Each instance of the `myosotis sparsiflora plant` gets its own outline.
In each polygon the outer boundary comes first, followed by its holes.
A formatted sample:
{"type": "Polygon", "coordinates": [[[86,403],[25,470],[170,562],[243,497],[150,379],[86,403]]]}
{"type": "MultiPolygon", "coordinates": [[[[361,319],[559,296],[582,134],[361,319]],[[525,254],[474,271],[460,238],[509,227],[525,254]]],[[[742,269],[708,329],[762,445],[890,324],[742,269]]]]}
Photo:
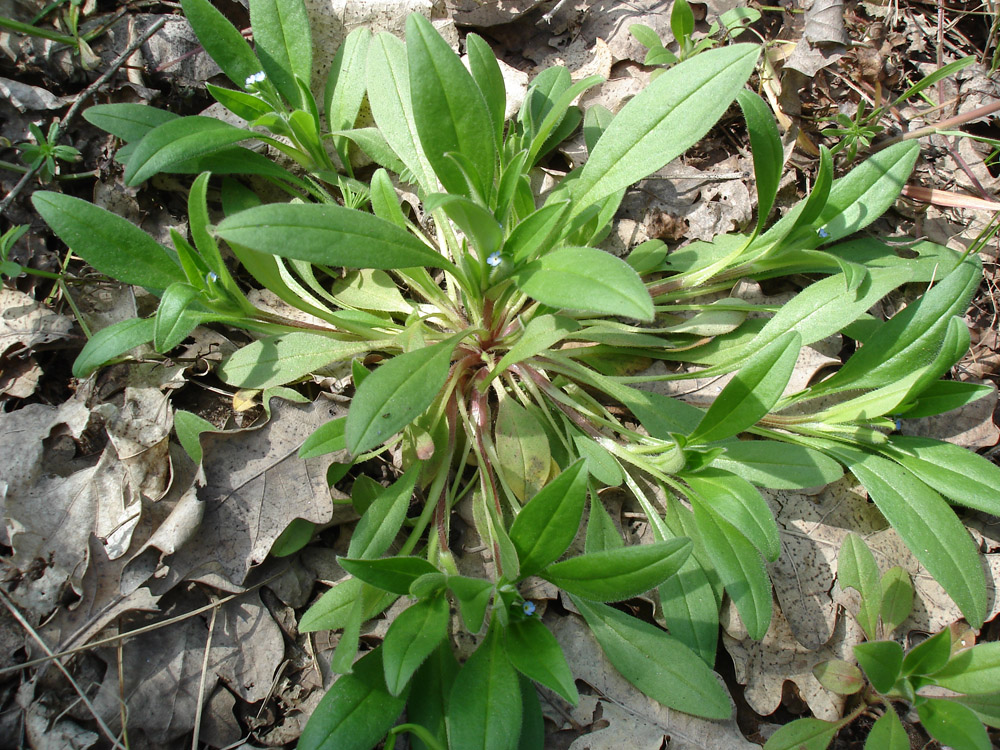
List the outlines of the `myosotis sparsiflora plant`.
{"type": "MultiPolygon", "coordinates": [[[[574,81],[564,67],[536,75],[515,118],[505,122],[506,92],[498,63],[483,39],[469,34],[467,68],[424,17],[410,16],[403,39],[354,30],[336,54],[321,102],[312,95],[308,20],[299,0],[250,1],[256,50],[205,0],[183,0],[183,8],[201,40],[236,88],[208,87],[247,126],[127,104],[93,106],[84,116],[127,142],[118,154],[130,185],[160,172],[197,173],[188,195],[189,237],[173,231],[169,249],[126,221],[81,200],[57,193],[36,192],[34,206],[59,236],[97,270],[160,295],[156,315],[110,326],[92,337],[74,366],[80,377],[146,343],[165,353],[207,322],[242,327],[260,337],[224,361],[217,374],[233,387],[264,390],[293,383],[334,363],[350,362],[355,390],[348,414],[321,427],[301,448],[302,457],[334,454],[331,483],[377,455],[399,461],[400,477],[374,494],[357,488],[352,500],[361,516],[341,564],[350,575],[313,604],[300,629],[343,629],[331,666],[341,674],[305,729],[300,748],[364,748],[408,730],[423,747],[505,747],[541,745],[541,713],[532,680],[575,703],[578,694],[562,651],[518,585],[532,575],[557,585],[583,616],[609,659],[637,688],[670,707],[713,719],[730,716],[729,699],[712,673],[723,594],[731,598],[752,637],[763,637],[771,618],[771,587],[765,564],[780,554],[777,524],[756,487],[795,489],[834,482],[846,467],[974,626],[986,618],[986,588],[974,544],[948,501],[995,513],[1000,470],[974,454],[941,442],[892,435],[895,418],[941,413],[985,395],[983,387],[940,379],[969,347],[961,316],[980,278],[977,262],[930,243],[915,244],[916,259],[904,259],[874,237],[843,242],[889,208],[916,160],[918,145],[906,142],[881,151],[838,180],[825,150],[811,194],[764,232],[783,166],[777,128],[763,100],[744,87],[759,57],[756,45],[738,44],[701,52],[666,71],[616,114],[572,105],[598,78],[574,81]],[[639,244],[623,260],[599,249],[625,191],[697,142],[736,99],[744,113],[753,149],[760,215],[753,230],[669,253],[659,240],[639,244]],[[801,347],[840,332],[862,345],[838,373],[799,392],[785,392],[801,347]],[[466,501],[492,564],[487,578],[465,576],[450,547],[452,509],[466,501]],[[764,279],[795,273],[822,276],[780,309],[728,296],[740,278],[764,279]],[[707,411],[634,386],[639,382],[729,374],[731,379],[707,411]],[[632,492],[654,532],[654,544],[626,544],[600,499],[608,485],[632,492]],[[548,153],[581,126],[589,157],[544,194],[537,191],[539,166],[548,153]],[[315,322],[300,323],[250,303],[224,255],[223,242],[247,274],[315,322]],[[393,621],[383,643],[357,660],[360,627],[401,596],[414,602],[393,621]],[[656,589],[670,634],[606,604],[656,589]],[[934,280],[933,287],[888,322],[866,312],[894,288],[934,280]],[[484,637],[460,667],[448,642],[453,601],[466,628],[484,637]],[[236,175],[252,175],[279,188],[288,200],[266,203],[236,175]],[[686,365],[660,375],[635,374],[655,359],[686,365]],[[286,158],[287,167],[239,143],[263,143],[286,158]],[[566,557],[586,515],[582,553],[566,557]],[[420,205],[401,203],[399,186],[410,185],[420,205]]],[[[287,555],[310,540],[312,525],[294,519],[274,552],[287,555]]],[[[178,438],[190,446],[198,420],[177,415],[178,438]]]]}

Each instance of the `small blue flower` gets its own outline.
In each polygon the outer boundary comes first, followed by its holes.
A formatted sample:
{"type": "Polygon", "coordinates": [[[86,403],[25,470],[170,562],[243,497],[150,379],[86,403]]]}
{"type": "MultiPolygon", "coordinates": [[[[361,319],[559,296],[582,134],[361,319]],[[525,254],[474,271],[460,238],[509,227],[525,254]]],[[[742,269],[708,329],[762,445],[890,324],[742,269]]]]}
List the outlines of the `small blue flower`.
{"type": "Polygon", "coordinates": [[[531,601],[525,601],[522,605],[522,610],[525,615],[530,616],[534,615],[536,611],[536,605],[531,601]]]}
{"type": "Polygon", "coordinates": [[[218,279],[218,275],[213,271],[209,271],[206,275],[206,282],[211,283],[209,284],[216,282],[218,279]]]}
{"type": "Polygon", "coordinates": [[[491,267],[495,267],[500,265],[502,261],[501,254],[499,251],[495,251],[487,257],[487,262],[491,267]]]}
{"type": "Polygon", "coordinates": [[[828,238],[830,235],[829,231],[825,227],[821,227],[817,230],[817,234],[820,238],[824,239],[828,238]]]}
{"type": "Polygon", "coordinates": [[[247,77],[245,81],[245,88],[252,88],[266,79],[266,74],[262,71],[260,71],[247,77]]]}

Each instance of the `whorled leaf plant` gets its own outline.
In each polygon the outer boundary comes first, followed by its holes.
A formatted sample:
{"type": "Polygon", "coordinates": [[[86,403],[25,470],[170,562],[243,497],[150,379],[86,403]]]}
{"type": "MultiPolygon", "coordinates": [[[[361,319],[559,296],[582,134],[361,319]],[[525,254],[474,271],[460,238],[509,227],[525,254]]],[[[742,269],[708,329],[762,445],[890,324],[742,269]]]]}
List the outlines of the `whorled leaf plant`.
{"type": "MultiPolygon", "coordinates": [[[[422,747],[541,747],[541,713],[532,680],[575,703],[577,690],[560,647],[517,586],[538,575],[564,590],[613,664],[642,691],[668,706],[705,717],[729,717],[730,701],[713,674],[721,599],[728,594],[753,638],[763,637],[771,618],[771,584],[764,564],[780,555],[777,526],[757,487],[792,489],[827,484],[851,470],[883,514],[975,626],[986,617],[986,589],[975,547],[950,502],[996,513],[1000,470],[974,454],[938,442],[895,435],[895,419],[945,412],[984,395],[985,388],[941,379],[970,344],[960,317],[980,278],[976,261],[930,243],[918,243],[907,260],[873,237],[848,240],[892,205],[919,153],[913,142],[887,148],[837,180],[827,151],[810,194],[766,231],[782,168],[778,131],[764,101],[745,87],[760,54],[756,45],[738,44],[705,51],[667,70],[617,113],[572,105],[598,78],[575,81],[563,66],[537,74],[515,119],[505,122],[506,94],[498,63],[485,41],[470,33],[466,66],[423,16],[407,19],[405,40],[359,28],[336,52],[321,103],[312,95],[308,21],[301,0],[250,0],[256,50],[205,0],[183,0],[183,9],[203,44],[237,88],[208,87],[213,97],[248,123],[244,127],[125,103],[92,107],[85,116],[127,143],[118,153],[130,185],[159,172],[197,173],[188,196],[190,238],[173,231],[173,248],[164,247],[128,222],[77,198],[37,192],[33,204],[59,237],[97,270],[160,295],[156,316],[112,325],[92,337],[74,366],[80,377],[146,343],[165,353],[203,323],[239,326],[261,336],[224,361],[217,374],[234,388],[265,389],[295,382],[335,362],[352,362],[354,392],[349,412],[309,437],[299,455],[350,455],[330,468],[331,483],[372,457],[393,455],[403,470],[393,485],[373,493],[354,487],[360,519],[341,565],[352,576],[325,593],[302,618],[301,630],[343,629],[331,666],[341,674],[308,723],[300,748],[366,748],[408,730],[422,747]],[[599,248],[626,190],[696,144],[736,99],[744,114],[753,148],[760,217],[753,231],[669,252],[660,241],[643,242],[622,259],[599,248]],[[797,393],[786,392],[801,347],[840,332],[861,346],[838,373],[797,393]],[[452,509],[466,499],[494,567],[487,579],[464,576],[450,548],[452,509]],[[601,489],[614,485],[633,493],[656,537],[653,545],[626,544],[601,502],[601,489]],[[728,294],[737,281],[790,274],[817,279],[784,306],[751,305],[728,294]],[[708,410],[634,386],[644,381],[733,375],[708,410]],[[545,155],[582,125],[589,158],[542,195],[536,178],[545,155]],[[256,282],[316,322],[306,324],[251,305],[221,245],[256,282]],[[415,602],[391,624],[383,644],[356,661],[361,625],[403,595],[415,602]],[[607,604],[656,589],[670,634],[607,604]],[[866,312],[892,289],[935,280],[930,290],[888,322],[866,312]],[[459,667],[448,641],[451,600],[469,631],[485,634],[475,653],[459,667]],[[289,200],[266,203],[235,174],[280,187],[289,200]],[[240,143],[264,143],[298,165],[290,170],[240,143]],[[663,375],[634,374],[654,360],[686,365],[663,375]],[[565,557],[586,516],[584,554],[565,557]],[[419,196],[419,208],[400,202],[400,184],[419,196]],[[365,102],[374,124],[358,125],[365,102]]],[[[311,526],[292,520],[275,553],[288,554],[310,539],[311,526]]],[[[178,420],[181,442],[191,446],[190,420],[178,420]]]]}

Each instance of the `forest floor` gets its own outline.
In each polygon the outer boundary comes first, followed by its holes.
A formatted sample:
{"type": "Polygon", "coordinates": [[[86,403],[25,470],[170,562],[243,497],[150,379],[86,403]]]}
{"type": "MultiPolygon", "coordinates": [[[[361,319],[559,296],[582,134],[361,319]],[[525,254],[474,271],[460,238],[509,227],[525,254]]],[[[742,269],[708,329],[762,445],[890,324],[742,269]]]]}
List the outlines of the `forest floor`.
{"type": "MultiPolygon", "coordinates": [[[[22,225],[29,230],[5,251],[0,307],[0,749],[169,748],[292,747],[332,678],[328,667],[336,633],[299,633],[296,624],[311,602],[344,574],[334,559],[345,552],[352,512],[341,513],[298,554],[278,560],[266,554],[291,517],[329,502],[330,488],[293,455],[306,434],[344,408],[343,383],[332,378],[305,386],[308,395],[331,389],[335,398],[304,407],[228,390],[212,371],[239,340],[231,331],[200,329],[167,359],[150,353],[78,381],[70,369],[89,332],[150,310],[149,296],[101,277],[71,255],[30,207],[37,189],[57,190],[94,201],[167,242],[171,227],[184,233],[187,176],[159,177],[137,188],[126,187],[113,154],[120,144],[80,116],[91,103],[137,102],[192,115],[212,104],[203,84],[218,74],[172,1],[83,1],[79,28],[96,33],[80,47],[0,29],[0,234],[22,225]],[[59,161],[54,179],[27,167],[16,145],[34,142],[29,123],[46,133],[56,119],[63,123],[57,142],[79,150],[79,159],[59,161]],[[173,415],[181,408],[205,418],[219,430],[202,436],[203,462],[195,467],[172,437],[173,415]],[[236,496],[229,510],[186,519],[176,509],[236,496]]],[[[985,278],[966,315],[973,346],[951,377],[996,385],[1000,371],[996,286],[999,241],[987,238],[999,210],[1000,136],[997,120],[998,15],[980,0],[857,2],[815,0],[756,7],[763,15],[744,36],[768,42],[765,66],[753,82],[777,113],[787,152],[778,210],[804,194],[817,170],[819,145],[833,146],[847,136],[825,133],[840,114],[855,121],[947,63],[972,55],[978,62],[883,111],[858,145],[859,160],[884,139],[957,118],[949,133],[921,137],[922,156],[898,205],[871,229],[901,245],[924,239],[980,254],[985,278]]],[[[543,693],[548,748],[750,748],[798,715],[838,719],[846,701],[820,686],[812,670],[822,660],[848,656],[860,633],[849,611],[858,604],[835,585],[837,549],[850,530],[864,535],[883,570],[899,564],[913,577],[919,605],[898,633],[909,645],[946,627],[981,641],[1000,640],[1000,528],[995,517],[966,517],[992,574],[990,619],[972,634],[956,608],[867,504],[863,491],[847,478],[815,494],[771,493],[785,553],[771,568],[777,604],[772,628],[762,642],[747,640],[735,615],[725,610],[717,665],[738,707],[729,722],[709,722],[666,710],[615,674],[578,618],[544,587],[533,592],[574,669],[583,698],[576,708],[543,693]]],[[[616,110],[650,80],[643,49],[628,28],[642,22],[670,41],[670,0],[562,0],[558,2],[451,0],[346,1],[335,22],[315,24],[315,45],[333,45],[344,23],[400,32],[407,11],[428,12],[456,45],[471,30],[486,38],[504,64],[509,87],[518,87],[546,65],[565,64],[576,78],[598,72],[608,80],[584,100],[616,110]]],[[[734,110],[698,146],[627,198],[611,251],[657,237],[674,247],[750,225],[755,203],[746,131],[734,110]]],[[[965,409],[906,427],[914,433],[948,439],[993,458],[1000,452],[996,394],[965,409]]],[[[66,35],[66,1],[40,19],[43,0],[5,0],[0,15],[66,35]]],[[[696,3],[696,37],[741,0],[696,3]]],[[[352,483],[391,480],[392,466],[371,466],[333,488],[335,499],[348,497],[352,483]]],[[[607,496],[627,532],[641,539],[649,530],[624,499],[607,496]]],[[[861,748],[871,721],[861,720],[840,734],[833,747],[861,748]]],[[[245,0],[214,2],[239,29],[250,29],[245,0]]],[[[394,607],[362,630],[363,643],[377,645],[398,609],[394,607]]],[[[817,349],[799,374],[804,380],[839,360],[817,349]]],[[[656,601],[641,597],[628,604],[635,614],[662,622],[656,601]]],[[[916,722],[907,722],[913,748],[935,747],[916,722]]],[[[550,167],[565,168],[581,153],[570,144],[550,167]]],[[[786,289],[763,286],[744,293],[779,299],[786,289]]],[[[685,397],[698,404],[697,385],[686,384],[685,397]]],[[[849,142],[837,161],[844,172],[849,142]]]]}

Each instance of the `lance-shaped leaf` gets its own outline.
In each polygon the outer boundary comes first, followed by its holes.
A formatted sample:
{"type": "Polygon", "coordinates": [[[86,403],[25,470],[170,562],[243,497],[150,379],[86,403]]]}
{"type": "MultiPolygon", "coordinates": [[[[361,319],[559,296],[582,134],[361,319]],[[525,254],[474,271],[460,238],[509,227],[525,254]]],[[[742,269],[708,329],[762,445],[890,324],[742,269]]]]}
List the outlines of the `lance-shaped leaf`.
{"type": "Polygon", "coordinates": [[[180,0],[184,14],[205,50],[231,81],[240,87],[244,87],[247,78],[262,70],[261,64],[243,36],[212,4],[209,0],[180,0]]]}
{"type": "Polygon", "coordinates": [[[295,77],[307,82],[312,78],[312,34],[304,3],[300,0],[250,0],[250,14],[256,48],[264,71],[286,100],[294,106],[300,105],[300,95],[295,77]]]}
{"type": "Polygon", "coordinates": [[[808,717],[795,720],[780,727],[768,740],[766,744],[767,750],[826,750],[834,736],[840,728],[839,724],[808,717]]]}
{"type": "Polygon", "coordinates": [[[411,422],[429,406],[441,389],[448,377],[452,352],[461,338],[461,333],[444,341],[393,357],[373,372],[357,389],[348,414],[345,433],[349,450],[355,455],[365,452],[385,441],[411,422]]]}
{"type": "Polygon", "coordinates": [[[542,425],[532,412],[522,406],[513,398],[505,398],[498,407],[494,434],[499,464],[497,468],[518,500],[523,503],[542,489],[551,472],[551,458],[549,440],[542,425]]]}
{"type": "Polygon", "coordinates": [[[383,651],[380,646],[355,663],[351,674],[341,675],[317,706],[304,729],[297,746],[301,750],[369,750],[381,740],[396,721],[406,703],[406,695],[394,696],[389,693],[384,681],[383,651]]]}
{"type": "Polygon", "coordinates": [[[736,99],[744,115],[750,139],[758,201],[758,218],[756,226],[757,233],[763,228],[774,202],[778,189],[784,162],[784,156],[780,137],[774,117],[766,102],[758,95],[748,89],[741,89],[738,93],[736,99]]]}
{"type": "Polygon", "coordinates": [[[1000,515],[1000,467],[979,455],[954,444],[927,438],[893,435],[889,437],[889,448],[893,459],[928,485],[952,501],[994,515],[1000,515]]]}
{"type": "Polygon", "coordinates": [[[218,225],[217,232],[223,239],[262,252],[324,265],[357,268],[393,269],[419,266],[446,267],[450,264],[443,257],[407,231],[374,215],[336,205],[304,204],[267,204],[245,210],[225,219],[218,225]]]}
{"type": "Polygon", "coordinates": [[[986,616],[987,597],[984,577],[976,547],[966,528],[941,496],[904,468],[890,460],[831,442],[824,442],[824,448],[844,463],[864,486],[873,502],[897,532],[910,550],[951,597],[973,627],[979,627],[986,616]]]}
{"type": "Polygon", "coordinates": [[[477,84],[458,57],[427,19],[414,12],[406,20],[406,41],[410,88],[414,119],[424,152],[448,193],[468,194],[467,184],[460,168],[448,155],[459,154],[467,159],[476,174],[470,176],[484,187],[492,187],[496,162],[494,128],[487,105],[477,84]]]}
{"type": "Polygon", "coordinates": [[[450,747],[472,750],[514,750],[518,745],[518,730],[522,720],[521,695],[517,674],[505,654],[500,628],[493,624],[486,638],[462,667],[454,681],[447,710],[447,722],[450,747]]]}
{"type": "Polygon", "coordinates": [[[196,310],[191,309],[200,296],[199,290],[184,282],[176,282],[165,290],[155,317],[154,338],[154,348],[159,352],[166,352],[180,344],[200,321],[196,310]]]}
{"type": "Polygon", "coordinates": [[[691,553],[691,540],[683,536],[666,541],[587,553],[550,565],[540,572],[541,576],[573,595],[595,601],[603,602],[624,600],[651,590],[676,573],[691,553]]]}
{"type": "Polygon", "coordinates": [[[191,116],[168,121],[153,129],[138,142],[128,161],[125,172],[125,183],[131,186],[138,185],[158,172],[165,171],[182,162],[199,158],[237,143],[254,137],[253,133],[212,117],[200,116],[191,116]]]}
{"type": "Polygon", "coordinates": [[[572,189],[575,200],[571,210],[574,215],[603,199],[651,174],[681,154],[703,137],[726,110],[753,70],[759,55],[759,46],[747,44],[737,44],[703,53],[668,70],[628,103],[617,115],[600,138],[572,189]],[[710,91],[712,96],[696,95],[700,92],[710,91]]]}
{"type": "Polygon", "coordinates": [[[752,426],[769,412],[779,399],[790,378],[801,347],[801,338],[795,330],[787,332],[763,348],[742,367],[715,400],[689,439],[691,443],[707,443],[730,437],[752,426]]]}
{"type": "Polygon", "coordinates": [[[777,524],[767,503],[753,485],[736,475],[710,467],[699,472],[682,476],[689,487],[741,533],[770,561],[776,560],[781,551],[777,524]]]}
{"type": "Polygon", "coordinates": [[[960,265],[921,297],[880,327],[835,375],[820,384],[816,390],[821,393],[835,392],[846,389],[879,387],[898,380],[925,365],[941,349],[953,317],[964,313],[967,306],[981,279],[981,270],[976,263],[968,262],[960,265]]]}
{"type": "Polygon", "coordinates": [[[428,193],[437,189],[437,179],[420,143],[412,107],[406,47],[402,41],[385,31],[374,36],[369,46],[367,69],[367,93],[373,116],[385,141],[412,174],[416,182],[428,193]]]}
{"type": "Polygon", "coordinates": [[[857,617],[858,621],[870,641],[877,637],[877,628],[882,602],[882,586],[877,565],[870,550],[861,538],[853,533],[849,533],[842,544],[837,561],[837,576],[840,587],[845,590],[849,587],[855,589],[861,597],[861,604],[857,617]]]}
{"type": "Polygon", "coordinates": [[[747,538],[730,523],[715,513],[714,509],[693,497],[694,520],[705,548],[727,592],[733,601],[751,638],[760,639],[767,633],[772,613],[772,600],[771,583],[760,554],[747,538]]]}
{"type": "Polygon", "coordinates": [[[347,557],[368,560],[377,558],[387,551],[401,527],[406,514],[421,467],[419,464],[415,464],[389,487],[384,490],[367,509],[352,534],[347,557]]]}
{"type": "Polygon", "coordinates": [[[294,332],[257,340],[237,351],[227,359],[217,371],[223,382],[242,388],[262,389],[291,382],[334,362],[342,361],[366,352],[377,346],[377,342],[355,341],[346,341],[311,332],[294,332]]]}
{"type": "Polygon", "coordinates": [[[562,472],[558,477],[548,484],[521,509],[510,528],[509,536],[516,549],[522,576],[532,575],[559,558],[569,546],[578,531],[584,508],[587,473],[582,458],[562,472]]]}
{"type": "Polygon", "coordinates": [[[506,649],[508,657],[515,668],[527,677],[553,690],[574,706],[578,703],[579,697],[569,666],[558,642],[545,625],[535,616],[524,620],[512,622],[506,632],[506,649]]]}
{"type": "Polygon", "coordinates": [[[96,269],[124,283],[144,287],[152,291],[162,291],[175,282],[185,281],[185,277],[174,252],[162,246],[143,231],[128,221],[86,201],[63,194],[40,190],[32,195],[32,202],[35,209],[71,250],[96,269]]]}
{"type": "Polygon", "coordinates": [[[738,475],[758,486],[774,489],[796,489],[821,486],[834,482],[843,475],[843,469],[839,463],[815,449],[771,440],[744,440],[726,444],[724,453],[714,459],[711,465],[738,475]]]}
{"type": "Polygon", "coordinates": [[[643,693],[666,706],[698,716],[714,719],[726,719],[732,715],[732,706],[728,695],[710,668],[693,652],[676,639],[656,627],[611,607],[571,596],[572,601],[585,619],[605,654],[618,671],[643,693]]]}
{"type": "Polygon", "coordinates": [[[168,121],[179,119],[180,115],[144,104],[136,103],[97,104],[84,110],[83,117],[89,122],[128,143],[139,140],[156,127],[168,121]]]}
{"type": "MultiPolygon", "coordinates": [[[[436,568],[425,559],[411,556],[395,556],[386,558],[368,559],[338,558],[338,562],[347,572],[366,583],[394,594],[407,595],[413,583],[423,576],[437,572],[436,568]]],[[[397,506],[392,506],[393,515],[391,519],[386,519],[387,524],[390,520],[394,523],[398,515],[397,506]]],[[[400,504],[404,513],[409,501],[409,497],[405,497],[406,502],[400,504]]]]}
{"type": "Polygon", "coordinates": [[[989,642],[979,644],[955,655],[947,665],[934,675],[935,682],[941,686],[957,692],[973,695],[979,695],[997,692],[997,687],[1000,682],[1000,642],[989,642]]]}
{"type": "Polygon", "coordinates": [[[143,319],[135,318],[119,322],[99,331],[91,337],[73,363],[73,376],[81,379],[85,378],[106,363],[141,345],[152,341],[156,318],[143,319]]]}
{"type": "Polygon", "coordinates": [[[450,613],[447,599],[442,595],[427,600],[419,601],[399,614],[388,629],[383,644],[383,659],[386,684],[390,693],[397,697],[409,684],[410,678],[447,635],[450,613]]]}
{"type": "Polygon", "coordinates": [[[552,307],[625,316],[651,322],[654,313],[652,299],[638,274],[624,261],[606,252],[591,247],[567,247],[550,252],[516,272],[513,278],[521,290],[536,300],[552,307]]]}

